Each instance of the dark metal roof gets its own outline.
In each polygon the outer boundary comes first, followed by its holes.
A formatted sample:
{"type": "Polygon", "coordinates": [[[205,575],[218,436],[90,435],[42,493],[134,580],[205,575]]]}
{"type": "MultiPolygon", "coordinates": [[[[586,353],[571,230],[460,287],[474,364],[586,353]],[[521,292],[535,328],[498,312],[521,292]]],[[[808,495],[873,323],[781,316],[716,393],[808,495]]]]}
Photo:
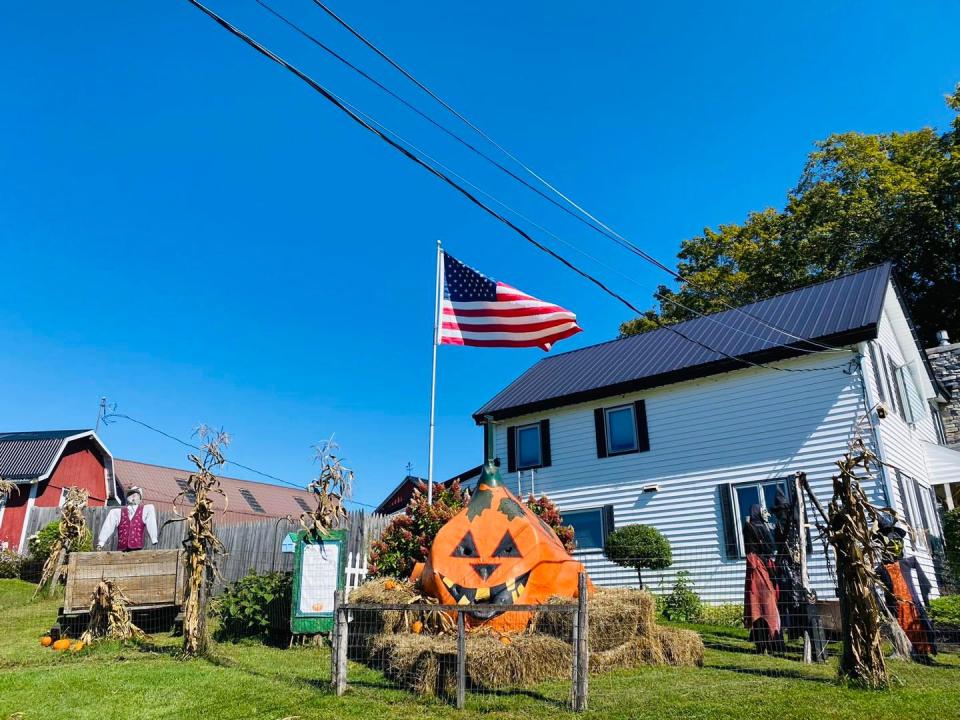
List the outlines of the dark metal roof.
{"type": "Polygon", "coordinates": [[[0,433],[0,477],[10,480],[19,481],[33,480],[45,474],[58,455],[65,438],[89,432],[91,430],[62,430],[58,431],[18,432],[0,433]]]}
{"type": "Polygon", "coordinates": [[[474,419],[480,423],[487,414],[500,419],[560,406],[629,392],[742,368],[744,363],[723,355],[759,363],[795,356],[818,347],[805,340],[834,345],[855,343],[875,337],[891,272],[891,265],[887,263],[771,297],[742,307],[679,323],[673,327],[691,340],[668,329],[657,330],[564,353],[541,360],[474,413],[474,419]]]}

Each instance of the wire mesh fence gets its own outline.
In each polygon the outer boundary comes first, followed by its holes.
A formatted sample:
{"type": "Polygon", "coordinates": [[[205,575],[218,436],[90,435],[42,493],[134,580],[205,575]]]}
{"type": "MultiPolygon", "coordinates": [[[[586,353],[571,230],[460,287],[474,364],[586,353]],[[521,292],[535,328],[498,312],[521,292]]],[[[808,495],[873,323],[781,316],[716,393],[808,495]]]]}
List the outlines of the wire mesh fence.
{"type": "MultiPolygon", "coordinates": [[[[512,604],[441,606],[404,580],[344,574],[330,591],[339,590],[338,605],[318,606],[315,632],[296,632],[291,620],[299,602],[295,563],[272,570],[274,553],[229,552],[220,566],[233,568],[231,582],[215,582],[209,606],[210,657],[233,656],[235,647],[262,646],[266,653],[303,653],[312,688],[321,693],[353,692],[357,688],[407,693],[414,700],[495,712],[519,698],[558,709],[611,708],[630,696],[632,686],[653,671],[658,679],[688,677],[688,673],[737,672],[737,682],[761,685],[770,678],[832,681],[842,644],[842,614],[828,562],[810,561],[807,577],[792,575],[777,561],[776,546],[771,557],[722,558],[715,549],[674,551],[669,566],[658,569],[655,558],[629,558],[616,565],[598,553],[577,553],[587,570],[589,587],[583,599],[557,598],[545,605],[525,606],[521,594],[512,604]]],[[[32,586],[21,580],[24,591],[14,615],[40,638],[67,639],[74,648],[90,625],[90,605],[100,581],[110,579],[122,593],[131,623],[144,632],[132,644],[153,652],[179,653],[183,586],[177,550],[74,554],[67,564],[67,580],[48,598],[29,599],[32,586]]],[[[877,606],[884,614],[884,652],[901,683],[916,690],[939,683],[938,669],[960,669],[960,626],[955,595],[930,556],[911,555],[878,571],[877,606]],[[897,626],[908,639],[910,650],[893,660],[898,648],[894,635],[897,626]]],[[[32,653],[51,652],[35,643],[32,653]]]]}

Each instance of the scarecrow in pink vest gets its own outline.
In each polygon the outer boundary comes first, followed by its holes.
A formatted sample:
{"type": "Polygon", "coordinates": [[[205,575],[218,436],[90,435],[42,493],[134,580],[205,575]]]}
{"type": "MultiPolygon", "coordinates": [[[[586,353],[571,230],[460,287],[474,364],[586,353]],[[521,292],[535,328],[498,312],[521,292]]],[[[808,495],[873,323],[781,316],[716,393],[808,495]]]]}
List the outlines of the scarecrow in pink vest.
{"type": "Polygon", "coordinates": [[[108,514],[100,530],[98,538],[97,549],[101,551],[114,532],[117,531],[117,551],[131,551],[143,549],[146,534],[149,534],[152,545],[157,545],[157,525],[154,505],[142,505],[142,490],[135,486],[126,491],[127,506],[112,509],[108,514]]]}

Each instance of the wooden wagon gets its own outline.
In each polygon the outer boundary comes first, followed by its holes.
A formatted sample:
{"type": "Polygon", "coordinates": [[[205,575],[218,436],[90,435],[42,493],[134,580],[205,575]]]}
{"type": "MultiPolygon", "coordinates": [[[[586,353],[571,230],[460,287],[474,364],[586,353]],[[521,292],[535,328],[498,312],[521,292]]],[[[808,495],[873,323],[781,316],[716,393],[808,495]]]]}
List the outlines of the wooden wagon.
{"type": "Polygon", "coordinates": [[[77,625],[89,612],[92,593],[101,579],[113,581],[123,591],[130,603],[130,609],[136,613],[154,613],[157,618],[168,617],[175,625],[180,618],[184,597],[184,573],[181,550],[173,549],[127,552],[95,552],[71,553],[68,562],[64,604],[58,616],[58,626],[77,625]]]}

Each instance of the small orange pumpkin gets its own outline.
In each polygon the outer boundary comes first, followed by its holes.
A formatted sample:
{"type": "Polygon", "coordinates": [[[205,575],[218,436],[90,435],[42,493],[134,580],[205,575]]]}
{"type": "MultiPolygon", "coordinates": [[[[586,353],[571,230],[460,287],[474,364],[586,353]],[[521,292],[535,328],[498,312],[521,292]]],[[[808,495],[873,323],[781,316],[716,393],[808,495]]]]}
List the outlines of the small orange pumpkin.
{"type": "Polygon", "coordinates": [[[44,647],[49,647],[53,642],[52,637],[48,635],[41,638],[39,643],[44,647]]]}
{"type": "Polygon", "coordinates": [[[384,584],[384,588],[387,590],[392,590],[396,589],[398,585],[396,581],[392,579],[387,579],[384,584]]]}
{"type": "Polygon", "coordinates": [[[499,471],[494,462],[488,461],[469,504],[440,529],[431,548],[420,579],[422,593],[439,599],[444,604],[483,604],[491,608],[465,613],[469,627],[485,626],[501,633],[523,631],[532,619],[530,612],[503,612],[512,604],[542,604],[553,596],[576,597],[579,573],[585,568],[571,557],[550,526],[528,508],[502,484],[499,471]]]}
{"type": "Polygon", "coordinates": [[[507,645],[511,644],[511,638],[507,635],[502,635],[499,639],[502,644],[507,645]]]}
{"type": "Polygon", "coordinates": [[[56,651],[64,651],[70,648],[71,643],[70,639],[62,638],[52,643],[52,648],[56,651]]]}
{"type": "Polygon", "coordinates": [[[423,623],[418,620],[411,623],[411,631],[416,634],[420,634],[423,629],[423,623]]]}
{"type": "Polygon", "coordinates": [[[77,653],[82,651],[85,647],[85,643],[81,641],[76,641],[70,648],[71,652],[77,653]]]}

